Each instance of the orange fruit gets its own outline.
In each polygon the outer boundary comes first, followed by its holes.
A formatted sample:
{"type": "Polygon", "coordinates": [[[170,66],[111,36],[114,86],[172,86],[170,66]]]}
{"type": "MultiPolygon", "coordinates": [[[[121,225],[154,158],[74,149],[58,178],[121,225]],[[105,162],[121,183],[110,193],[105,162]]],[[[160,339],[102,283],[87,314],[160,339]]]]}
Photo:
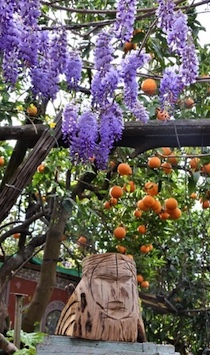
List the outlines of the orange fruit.
{"type": "Polygon", "coordinates": [[[175,219],[179,219],[181,217],[182,213],[182,211],[178,208],[174,208],[176,209],[170,210],[170,218],[174,220],[175,219]]]}
{"type": "Polygon", "coordinates": [[[44,164],[40,164],[37,168],[37,171],[41,173],[44,173],[45,169],[46,168],[44,164]]]}
{"type": "Polygon", "coordinates": [[[210,163],[206,164],[204,164],[202,168],[202,171],[205,173],[210,174],[210,163]]]}
{"type": "Polygon", "coordinates": [[[149,286],[149,282],[145,280],[143,281],[142,281],[140,286],[143,288],[148,288],[149,286]]]}
{"type": "Polygon", "coordinates": [[[149,95],[153,95],[155,94],[157,89],[157,85],[155,80],[151,78],[147,78],[149,79],[146,79],[142,82],[141,87],[142,91],[146,94],[149,95]]]}
{"type": "Polygon", "coordinates": [[[120,163],[117,168],[117,173],[118,171],[119,175],[123,176],[127,176],[132,174],[132,170],[129,164],[127,163],[120,163]]]}
{"type": "Polygon", "coordinates": [[[114,161],[110,161],[109,165],[111,169],[112,167],[112,169],[115,168],[116,164],[114,161]]]}
{"type": "Polygon", "coordinates": [[[112,207],[110,203],[110,201],[106,201],[103,205],[104,208],[106,209],[110,209],[112,207]]]}
{"type": "Polygon", "coordinates": [[[140,274],[138,274],[137,277],[137,283],[140,284],[142,284],[140,283],[144,281],[144,280],[143,276],[140,274]]]}
{"type": "Polygon", "coordinates": [[[140,250],[141,252],[146,254],[147,253],[151,250],[150,249],[147,245],[142,245],[140,248],[140,250]]]}
{"type": "Polygon", "coordinates": [[[202,208],[205,209],[209,208],[210,204],[209,205],[209,200],[203,200],[202,203],[202,208]]]}
{"type": "Polygon", "coordinates": [[[124,254],[126,251],[126,247],[121,245],[117,245],[116,248],[119,253],[124,254]]]}
{"type": "Polygon", "coordinates": [[[145,234],[146,232],[146,226],[144,225],[139,225],[137,229],[138,232],[142,234],[145,234]]]}
{"type": "Polygon", "coordinates": [[[125,237],[126,233],[126,229],[124,227],[118,226],[119,227],[115,228],[113,233],[116,238],[121,240],[122,239],[125,237]]]}
{"type": "Polygon", "coordinates": [[[171,152],[171,148],[167,147],[163,147],[161,148],[162,154],[163,156],[167,156],[171,154],[172,150],[171,152]]]}
{"type": "Polygon", "coordinates": [[[148,160],[148,161],[147,165],[151,168],[159,168],[161,164],[161,161],[159,157],[153,156],[152,158],[151,156],[148,160]]]}
{"type": "Polygon", "coordinates": [[[178,203],[176,199],[172,197],[171,197],[165,200],[165,208],[168,210],[172,210],[178,207],[178,203]]]}
{"type": "Polygon", "coordinates": [[[36,106],[34,104],[30,104],[26,111],[27,111],[28,115],[32,116],[32,117],[36,116],[38,111],[36,106]]]}
{"type": "Polygon", "coordinates": [[[5,162],[5,160],[3,156],[0,156],[0,165],[1,167],[4,166],[5,162]]]}
{"type": "Polygon", "coordinates": [[[198,167],[199,161],[200,163],[200,158],[192,158],[189,162],[190,167],[193,169],[197,169],[198,167]]]}
{"type": "Polygon", "coordinates": [[[117,205],[118,201],[117,198],[111,197],[109,202],[111,206],[113,206],[117,205]]]}
{"type": "Polygon", "coordinates": [[[156,119],[161,121],[165,121],[170,120],[170,117],[168,111],[164,110],[163,111],[159,109],[156,109],[156,119]]]}
{"type": "Polygon", "coordinates": [[[14,239],[19,239],[21,234],[22,233],[14,233],[13,236],[14,239]]]}
{"type": "Polygon", "coordinates": [[[148,211],[149,209],[149,207],[145,206],[143,199],[142,199],[138,201],[137,202],[137,206],[140,210],[144,211],[148,211]]]}
{"type": "Polygon", "coordinates": [[[194,192],[190,194],[190,198],[195,199],[197,198],[197,194],[194,192]]]}
{"type": "Polygon", "coordinates": [[[126,256],[131,259],[133,260],[134,258],[132,254],[127,254],[126,256]]]}
{"type": "Polygon", "coordinates": [[[119,186],[116,185],[112,187],[109,192],[110,196],[116,198],[120,198],[123,194],[123,189],[119,186]]]}
{"type": "Polygon", "coordinates": [[[133,214],[136,218],[140,218],[142,215],[142,211],[138,209],[136,209],[133,213],[133,214]]]}
{"type": "Polygon", "coordinates": [[[136,49],[137,47],[137,43],[133,43],[130,41],[128,41],[124,43],[124,49],[123,47],[124,53],[127,53],[133,49],[136,49]]]}
{"type": "Polygon", "coordinates": [[[147,194],[152,195],[150,196],[154,196],[158,194],[158,184],[151,182],[147,182],[146,184],[145,182],[144,188],[147,194]]]}
{"type": "Polygon", "coordinates": [[[86,245],[87,243],[87,238],[84,236],[80,236],[77,241],[77,244],[82,245],[86,245]]]}
{"type": "Polygon", "coordinates": [[[124,191],[132,193],[133,192],[136,190],[136,186],[134,182],[132,181],[130,181],[126,184],[124,184],[123,189],[124,191]]]}
{"type": "Polygon", "coordinates": [[[155,200],[155,202],[153,206],[151,208],[154,212],[159,214],[160,213],[162,208],[161,204],[159,200],[155,200]]]}
{"type": "Polygon", "coordinates": [[[149,251],[152,251],[154,249],[152,244],[148,244],[147,246],[149,249],[149,251]]]}
{"type": "Polygon", "coordinates": [[[167,161],[173,166],[174,166],[178,164],[178,160],[174,154],[172,153],[168,156],[167,161]]]}
{"type": "Polygon", "coordinates": [[[162,170],[166,173],[164,174],[168,174],[167,175],[171,173],[172,171],[172,165],[168,162],[163,162],[161,165],[162,170]]]}
{"type": "Polygon", "coordinates": [[[161,220],[165,220],[169,218],[170,216],[171,215],[167,212],[163,210],[164,211],[160,212],[159,217],[161,220]]]}
{"type": "Polygon", "coordinates": [[[192,98],[188,98],[184,100],[184,104],[185,108],[190,109],[194,106],[194,100],[192,98]]]}
{"type": "Polygon", "coordinates": [[[143,198],[143,202],[145,206],[150,208],[155,204],[155,200],[153,196],[149,195],[147,195],[143,198]]]}

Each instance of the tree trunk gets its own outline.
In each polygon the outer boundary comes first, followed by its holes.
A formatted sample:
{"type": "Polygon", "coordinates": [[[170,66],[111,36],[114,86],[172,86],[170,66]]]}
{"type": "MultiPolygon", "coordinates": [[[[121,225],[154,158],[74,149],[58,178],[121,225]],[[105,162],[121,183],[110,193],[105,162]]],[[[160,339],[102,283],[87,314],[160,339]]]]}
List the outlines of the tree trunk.
{"type": "Polygon", "coordinates": [[[135,262],[131,259],[124,255],[116,253],[94,254],[84,259],[83,264],[83,271],[82,278],[63,310],[57,326],[56,333],[61,335],[65,335],[87,339],[109,341],[135,342],[137,341],[142,342],[146,341],[146,336],[139,306],[135,262]]]}
{"type": "Polygon", "coordinates": [[[56,266],[59,259],[60,252],[61,238],[64,232],[65,226],[68,216],[68,211],[64,207],[61,199],[56,199],[54,209],[52,215],[44,251],[43,262],[41,268],[40,276],[36,290],[31,303],[23,318],[22,329],[27,332],[32,332],[35,328],[35,323],[40,322],[43,316],[45,310],[50,300],[53,290],[55,286],[56,278],[56,266]]]}

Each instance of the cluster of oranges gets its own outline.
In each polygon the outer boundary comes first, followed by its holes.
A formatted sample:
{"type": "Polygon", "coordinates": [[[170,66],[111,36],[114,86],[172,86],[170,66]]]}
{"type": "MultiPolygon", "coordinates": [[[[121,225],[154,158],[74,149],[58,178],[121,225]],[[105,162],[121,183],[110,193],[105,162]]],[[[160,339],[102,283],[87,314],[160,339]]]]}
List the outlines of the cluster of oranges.
{"type": "MultiPolygon", "coordinates": [[[[182,214],[181,210],[178,206],[178,201],[174,197],[170,197],[161,203],[157,197],[159,193],[159,188],[158,184],[152,181],[145,182],[144,189],[145,195],[141,199],[137,201],[135,211],[134,209],[133,215],[136,219],[140,219],[145,211],[153,211],[158,215],[161,220],[171,219],[174,220],[180,218],[182,214]]],[[[124,186],[115,185],[110,188],[109,193],[110,199],[104,203],[104,208],[111,208],[116,205],[125,192],[131,193],[135,191],[136,187],[135,183],[131,180],[129,180],[132,173],[132,169],[128,163],[120,163],[117,168],[117,171],[120,176],[125,176],[128,181],[122,185],[124,186]]],[[[172,163],[177,165],[177,160],[170,149],[171,148],[163,148],[161,151],[161,156],[156,156],[148,158],[148,167],[154,169],[162,169],[167,175],[172,169],[172,163]],[[161,158],[173,159],[171,164],[168,160],[162,163],[161,158]]],[[[116,239],[120,242],[126,238],[127,229],[122,223],[114,229],[113,234],[116,239]]],[[[145,255],[153,250],[153,244],[144,244],[139,247],[139,251],[145,255]]],[[[137,233],[143,235],[147,233],[147,225],[142,223],[137,226],[137,233]]],[[[121,253],[126,254],[128,249],[123,245],[117,245],[116,250],[121,253]]],[[[145,280],[137,281],[143,287],[148,287],[148,281],[142,284],[145,280]]]]}

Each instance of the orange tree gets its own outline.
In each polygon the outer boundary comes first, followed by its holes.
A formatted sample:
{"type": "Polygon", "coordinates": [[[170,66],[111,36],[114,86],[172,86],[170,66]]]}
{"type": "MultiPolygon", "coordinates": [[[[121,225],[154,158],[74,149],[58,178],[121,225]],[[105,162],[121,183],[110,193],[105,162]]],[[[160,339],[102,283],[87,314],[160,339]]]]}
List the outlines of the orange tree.
{"type": "Polygon", "coordinates": [[[209,47],[200,45],[198,34],[204,29],[197,20],[197,12],[200,4],[185,4],[159,1],[151,6],[148,2],[129,1],[129,8],[126,1],[108,1],[105,9],[101,9],[101,2],[88,0],[72,1],[72,7],[67,6],[65,1],[53,2],[23,1],[0,3],[1,23],[1,89],[0,116],[1,123],[0,170],[1,177],[0,198],[3,207],[0,211],[1,229],[0,241],[3,264],[0,270],[0,288],[1,296],[14,271],[34,254],[38,254],[43,260],[39,285],[23,322],[23,328],[29,331],[34,329],[34,324],[40,320],[50,297],[55,281],[55,267],[61,256],[64,263],[79,267],[83,257],[89,253],[116,251],[126,253],[136,261],[140,294],[143,300],[144,317],[147,326],[148,340],[160,342],[172,342],[182,354],[189,350],[198,353],[209,343],[208,326],[208,290],[209,284],[208,275],[209,153],[208,149],[209,87],[209,47]],[[146,307],[150,293],[157,295],[165,307],[155,308],[156,312],[170,312],[163,317],[146,307]],[[17,140],[16,145],[7,143],[8,139],[17,140]]]}

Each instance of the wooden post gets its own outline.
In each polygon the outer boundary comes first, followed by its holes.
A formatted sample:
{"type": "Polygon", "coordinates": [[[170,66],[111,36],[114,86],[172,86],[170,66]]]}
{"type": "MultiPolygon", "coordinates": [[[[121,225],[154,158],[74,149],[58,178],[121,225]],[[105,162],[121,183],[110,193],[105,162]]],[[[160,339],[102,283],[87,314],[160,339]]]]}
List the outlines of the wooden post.
{"type": "Polygon", "coordinates": [[[111,341],[136,342],[137,341],[142,342],[146,341],[144,326],[141,316],[139,305],[136,275],[136,268],[134,260],[124,255],[117,253],[93,254],[83,260],[83,268],[82,279],[69,299],[61,314],[56,330],[56,334],[65,335],[87,339],[111,341]]]}
{"type": "Polygon", "coordinates": [[[14,329],[14,345],[18,348],[20,348],[20,338],[21,330],[22,318],[23,300],[24,295],[20,294],[15,294],[15,312],[14,329]]]}

